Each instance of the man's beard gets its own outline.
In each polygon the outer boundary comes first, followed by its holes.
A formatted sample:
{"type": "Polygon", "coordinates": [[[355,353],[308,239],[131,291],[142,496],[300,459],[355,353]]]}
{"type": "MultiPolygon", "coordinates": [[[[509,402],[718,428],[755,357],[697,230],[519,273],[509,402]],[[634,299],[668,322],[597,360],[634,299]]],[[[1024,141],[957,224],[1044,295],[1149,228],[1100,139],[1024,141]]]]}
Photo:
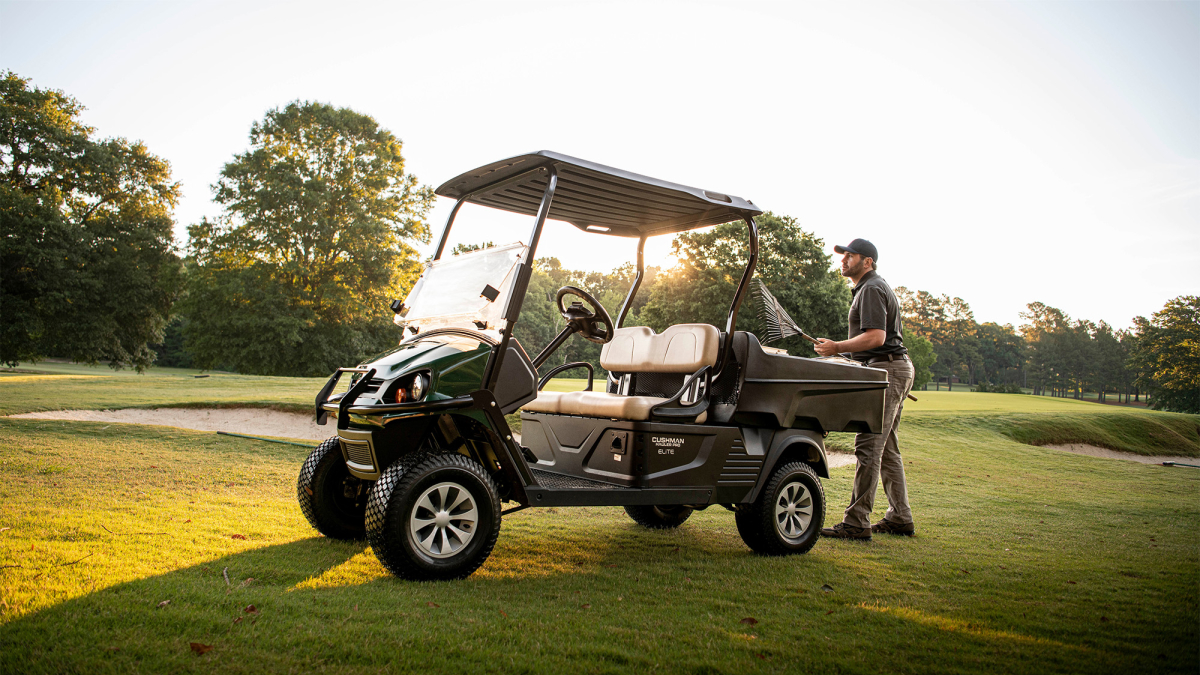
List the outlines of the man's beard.
{"type": "Polygon", "coordinates": [[[858,275],[864,271],[865,264],[865,260],[860,260],[855,266],[849,267],[844,266],[842,270],[842,275],[848,277],[853,277],[858,275]]]}

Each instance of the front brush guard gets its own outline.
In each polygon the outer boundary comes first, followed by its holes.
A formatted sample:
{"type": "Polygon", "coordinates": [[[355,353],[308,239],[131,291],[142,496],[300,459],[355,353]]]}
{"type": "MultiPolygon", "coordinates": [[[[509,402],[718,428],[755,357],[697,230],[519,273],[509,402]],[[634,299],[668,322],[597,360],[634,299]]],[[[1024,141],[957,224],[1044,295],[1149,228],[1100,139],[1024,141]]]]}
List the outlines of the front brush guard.
{"type": "Polygon", "coordinates": [[[328,412],[324,407],[344,372],[353,372],[362,374],[358,381],[339,399],[338,429],[346,429],[346,419],[345,410],[349,403],[354,402],[366,387],[376,371],[365,367],[357,367],[355,368],[339,368],[331,377],[318,393],[315,402],[315,420],[318,425],[326,425],[328,417],[328,412]]]}

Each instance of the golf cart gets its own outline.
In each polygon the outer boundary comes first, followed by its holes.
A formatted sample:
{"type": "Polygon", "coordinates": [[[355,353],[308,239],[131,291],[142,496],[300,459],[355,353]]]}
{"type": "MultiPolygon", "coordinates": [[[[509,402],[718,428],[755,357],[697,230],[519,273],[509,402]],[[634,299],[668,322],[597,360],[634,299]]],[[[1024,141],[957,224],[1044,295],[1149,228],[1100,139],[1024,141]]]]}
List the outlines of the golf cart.
{"type": "Polygon", "coordinates": [[[424,580],[468,577],[487,559],[498,537],[502,516],[528,507],[622,506],[637,523],[650,528],[678,527],[695,510],[718,504],[734,511],[738,530],[750,549],[769,556],[806,552],[815,544],[825,514],[821,477],[828,477],[823,438],[830,431],[880,432],[888,374],[843,360],[799,358],[761,345],[754,334],[736,330],[738,313],[750,285],[758,255],[757,206],[737,197],[680,185],[545,151],[491,163],[445,182],[435,193],[456,199],[432,260],[407,297],[391,307],[405,336],[397,347],[361,365],[338,369],[316,397],[317,423],[336,417],[337,434],[314,449],[298,476],[298,500],[310,523],[329,538],[367,539],[383,566],[399,577],[424,580]],[[677,324],[658,334],[646,327],[622,327],[644,275],[643,250],[647,238],[740,220],[746,223],[750,257],[728,310],[724,332],[709,324],[677,324]],[[556,303],[567,327],[532,358],[514,335],[546,220],[566,221],[584,232],[638,239],[636,276],[615,319],[590,293],[568,285],[558,290],[556,303]],[[529,241],[443,257],[455,216],[467,202],[535,217],[529,241]],[[608,373],[602,391],[594,389],[590,363],[567,363],[538,378],[538,369],[573,334],[603,345],[601,364],[608,373]],[[556,374],[575,369],[587,370],[588,389],[567,394],[543,389],[556,374]],[[521,409],[522,435],[514,435],[504,416],[521,409]],[[340,378],[350,374],[348,389],[338,394],[340,378]]]}

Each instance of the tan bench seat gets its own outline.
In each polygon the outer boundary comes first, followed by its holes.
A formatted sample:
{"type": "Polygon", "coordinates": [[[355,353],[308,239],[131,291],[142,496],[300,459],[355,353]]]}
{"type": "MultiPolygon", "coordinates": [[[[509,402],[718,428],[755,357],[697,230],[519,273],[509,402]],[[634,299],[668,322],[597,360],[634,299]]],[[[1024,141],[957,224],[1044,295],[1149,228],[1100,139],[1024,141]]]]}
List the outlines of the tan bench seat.
{"type": "Polygon", "coordinates": [[[651,407],[669,400],[665,398],[646,396],[625,396],[603,392],[586,391],[570,392],[552,392],[540,391],[536,399],[524,405],[522,409],[526,411],[583,416],[600,417],[644,421],[649,419],[651,407]]]}
{"type": "MultiPolygon", "coordinates": [[[[601,365],[611,372],[645,372],[690,374],[705,365],[715,366],[718,351],[719,333],[715,327],[705,324],[682,324],[669,328],[660,335],[645,327],[618,328],[614,339],[604,346],[601,356],[601,365]]],[[[521,407],[524,411],[643,421],[649,420],[651,408],[667,401],[667,398],[651,396],[631,396],[592,391],[564,392],[539,391],[537,398],[521,407]]],[[[707,417],[707,412],[703,412],[695,420],[701,424],[707,417]]]]}

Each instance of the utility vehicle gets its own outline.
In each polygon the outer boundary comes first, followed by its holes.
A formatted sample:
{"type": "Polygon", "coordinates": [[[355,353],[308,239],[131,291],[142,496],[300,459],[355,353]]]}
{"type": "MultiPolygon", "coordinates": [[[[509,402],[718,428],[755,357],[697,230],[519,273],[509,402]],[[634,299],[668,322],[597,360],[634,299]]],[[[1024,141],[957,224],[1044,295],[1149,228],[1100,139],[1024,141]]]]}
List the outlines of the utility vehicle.
{"type": "Polygon", "coordinates": [[[824,492],[819,477],[828,477],[823,438],[830,431],[880,432],[888,373],[849,362],[797,357],[761,345],[754,334],[737,330],[737,320],[758,259],[757,205],[734,196],[679,185],[544,150],[489,164],[447,181],[435,193],[456,199],[433,257],[406,298],[391,305],[404,336],[397,347],[358,366],[338,369],[315,398],[317,422],[336,417],[337,435],[316,447],[299,472],[298,500],[310,523],[329,538],[367,539],[383,566],[399,577],[418,580],[461,578],[473,573],[492,552],[504,516],[526,507],[622,506],[637,523],[650,528],[677,528],[695,510],[718,504],[733,511],[741,537],[754,552],[770,555],[805,553],[815,544],[824,518],[824,492]],[[644,276],[643,252],[647,238],[735,221],[745,222],[750,256],[728,309],[724,330],[708,324],[676,324],[657,334],[647,327],[622,327],[644,276]],[[556,305],[567,326],[532,358],[515,336],[538,245],[548,221],[564,221],[588,233],[637,239],[636,275],[616,318],[588,292],[568,285],[557,291],[556,305]],[[446,244],[459,209],[467,202],[534,217],[528,242],[446,256],[446,244]],[[574,334],[603,345],[601,363],[607,373],[602,390],[593,389],[592,365],[580,362],[559,365],[539,379],[537,370],[574,334]],[[562,394],[542,389],[553,376],[572,369],[587,370],[587,390],[562,394]],[[504,416],[521,409],[522,434],[514,434],[504,416]],[[338,395],[340,377],[350,373],[349,388],[338,395]]]}

